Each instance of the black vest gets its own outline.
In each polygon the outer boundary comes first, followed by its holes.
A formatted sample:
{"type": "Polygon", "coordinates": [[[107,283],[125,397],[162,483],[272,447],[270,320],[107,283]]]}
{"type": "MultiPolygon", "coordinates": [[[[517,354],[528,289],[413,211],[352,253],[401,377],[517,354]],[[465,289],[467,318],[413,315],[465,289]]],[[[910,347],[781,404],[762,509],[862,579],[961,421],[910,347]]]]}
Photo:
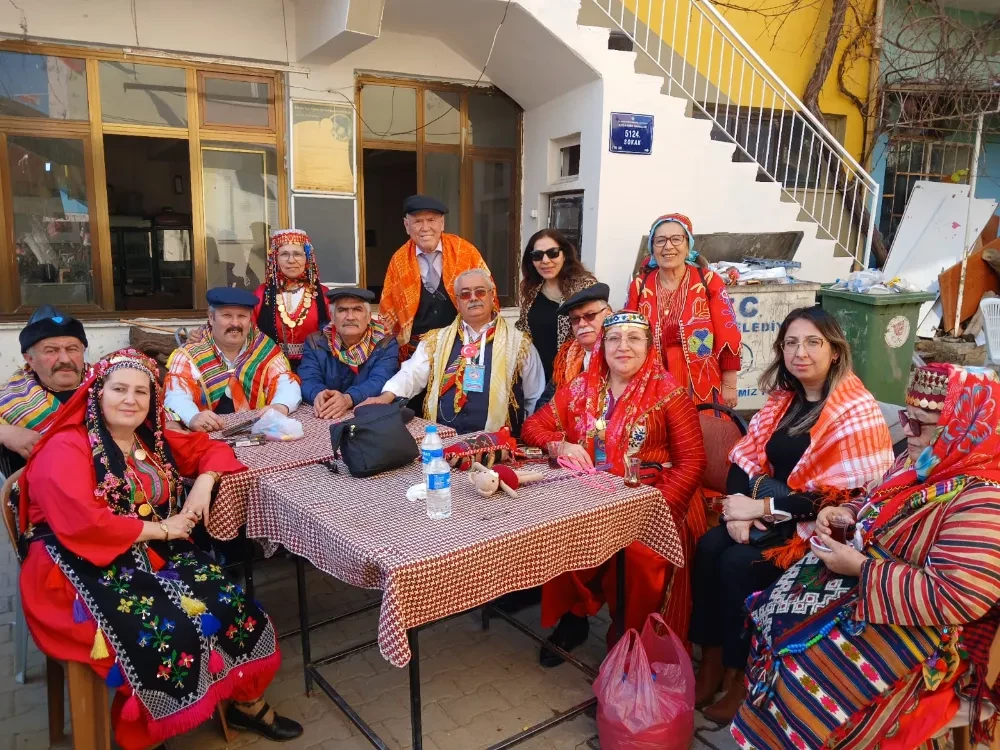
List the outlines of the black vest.
{"type": "Polygon", "coordinates": [[[423,334],[430,330],[447,327],[452,324],[457,316],[457,310],[446,291],[443,275],[436,291],[431,294],[422,283],[418,306],[412,326],[411,340],[416,346],[416,339],[423,334]]]}
{"type": "MultiPolygon", "coordinates": [[[[468,401],[456,417],[454,410],[455,389],[451,388],[439,399],[437,417],[437,423],[453,427],[460,435],[484,430],[488,415],[489,399],[489,391],[492,375],[492,354],[493,342],[487,345],[484,361],[485,369],[484,392],[466,392],[468,401]]],[[[509,419],[512,435],[518,437],[525,417],[523,387],[517,374],[511,387],[518,408],[509,407],[509,419]]],[[[463,342],[461,336],[457,335],[448,359],[449,364],[459,356],[463,342]]],[[[509,356],[516,356],[516,352],[511,352],[509,356]]]]}

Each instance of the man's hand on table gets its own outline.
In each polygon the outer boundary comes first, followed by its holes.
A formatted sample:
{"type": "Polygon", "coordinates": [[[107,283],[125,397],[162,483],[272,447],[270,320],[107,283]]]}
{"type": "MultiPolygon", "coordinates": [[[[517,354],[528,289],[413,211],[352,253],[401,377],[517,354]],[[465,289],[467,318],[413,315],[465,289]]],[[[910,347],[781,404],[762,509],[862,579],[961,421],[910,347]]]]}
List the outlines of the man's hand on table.
{"type": "Polygon", "coordinates": [[[390,404],[397,398],[396,395],[389,391],[385,391],[378,396],[368,398],[357,406],[362,406],[372,404],[390,404]]]}
{"type": "Polygon", "coordinates": [[[314,400],[314,410],[317,417],[331,420],[340,418],[354,407],[353,399],[348,395],[335,390],[328,389],[319,393],[314,400]]]}
{"type": "Polygon", "coordinates": [[[189,430],[201,432],[211,432],[223,429],[224,424],[222,419],[218,415],[211,411],[200,411],[188,424],[189,430]]]}

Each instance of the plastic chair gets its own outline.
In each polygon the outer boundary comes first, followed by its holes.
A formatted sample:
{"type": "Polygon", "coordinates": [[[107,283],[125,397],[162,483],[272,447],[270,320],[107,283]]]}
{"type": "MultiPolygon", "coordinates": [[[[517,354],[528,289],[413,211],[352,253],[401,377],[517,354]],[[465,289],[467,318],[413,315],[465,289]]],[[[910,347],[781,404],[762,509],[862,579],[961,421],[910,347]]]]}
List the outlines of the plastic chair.
{"type": "Polygon", "coordinates": [[[1000,298],[986,298],[981,300],[979,307],[984,317],[984,330],[987,341],[987,353],[989,361],[993,364],[1000,364],[1000,298]]]}
{"type": "Polygon", "coordinates": [[[736,411],[723,404],[701,404],[697,406],[708,461],[702,484],[706,488],[720,494],[726,494],[726,483],[730,465],[728,457],[732,448],[747,432],[747,424],[736,411]]]}

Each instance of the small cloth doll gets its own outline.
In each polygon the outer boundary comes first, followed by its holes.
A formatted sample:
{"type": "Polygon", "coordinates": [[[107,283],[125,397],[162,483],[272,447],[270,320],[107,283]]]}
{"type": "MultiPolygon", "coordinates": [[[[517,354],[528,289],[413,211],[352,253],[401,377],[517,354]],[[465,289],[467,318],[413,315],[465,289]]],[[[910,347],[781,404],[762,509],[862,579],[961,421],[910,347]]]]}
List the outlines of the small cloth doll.
{"type": "Polygon", "coordinates": [[[471,466],[468,476],[477,493],[484,497],[492,496],[499,488],[512,497],[517,498],[517,490],[521,483],[527,483],[540,480],[545,476],[539,472],[523,470],[516,470],[504,465],[496,465],[491,469],[475,461],[471,466]]]}
{"type": "Polygon", "coordinates": [[[444,450],[444,459],[451,467],[467,472],[474,462],[482,464],[488,468],[494,465],[508,461],[517,454],[517,442],[511,435],[509,428],[505,426],[495,433],[481,433],[467,440],[455,442],[444,450]]]}

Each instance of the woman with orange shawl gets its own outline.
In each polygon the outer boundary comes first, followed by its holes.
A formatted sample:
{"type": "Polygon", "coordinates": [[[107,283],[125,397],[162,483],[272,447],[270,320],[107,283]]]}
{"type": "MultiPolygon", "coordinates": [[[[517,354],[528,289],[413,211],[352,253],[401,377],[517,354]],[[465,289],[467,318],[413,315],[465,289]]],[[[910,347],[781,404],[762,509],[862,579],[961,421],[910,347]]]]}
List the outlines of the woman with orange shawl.
{"type": "Polygon", "coordinates": [[[721,402],[735,409],[738,402],[737,379],[741,366],[741,335],[724,282],[695,250],[692,223],[686,216],[675,213],[659,217],[652,225],[648,239],[648,256],[629,288],[626,307],[642,313],[653,325],[655,344],[666,370],[687,390],[696,404],[721,402]]]}
{"type": "Polygon", "coordinates": [[[824,501],[849,499],[849,494],[880,478],[892,463],[891,439],[879,405],[853,372],[850,346],[835,319],[820,307],[794,309],[782,323],[775,342],[773,361],[761,377],[761,390],[770,394],[764,408],[752,419],[747,435],[732,448],[723,524],[712,529],[699,540],[693,562],[694,604],[691,623],[691,641],[702,646],[702,660],[696,685],[696,703],[708,717],[723,724],[731,721],[746,693],[741,676],[749,651],[743,604],[747,596],[771,584],[788,567],[806,553],[818,509],[824,501]],[[720,685],[726,691],[722,698],[712,703],[720,685]]]}
{"type": "Polygon", "coordinates": [[[884,479],[861,500],[821,510],[811,552],[770,587],[747,600],[755,632],[747,677],[750,691],[730,730],[741,748],[816,748],[906,750],[945,747],[949,728],[971,725],[971,745],[990,743],[1000,708],[997,675],[988,675],[990,648],[1000,622],[1000,388],[993,371],[934,364],[915,370],[900,417],[909,446],[884,479]],[[848,524],[845,544],[831,538],[836,519],[848,524]]]}
{"type": "Polygon", "coordinates": [[[271,236],[264,283],[254,292],[259,300],[253,314],[258,328],[277,343],[295,371],[301,361],[308,336],[324,327],[330,320],[329,308],[320,279],[314,250],[309,237],[305,232],[295,229],[285,229],[274,232],[271,236]]]}
{"type": "MultiPolygon", "coordinates": [[[[704,504],[691,501],[704,473],[706,459],[697,412],[681,386],[664,370],[652,343],[649,321],[634,311],[621,311],[604,319],[603,333],[587,370],[569,384],[559,388],[552,401],[525,421],[521,436],[528,445],[543,446],[552,441],[562,441],[561,455],[585,465],[601,468],[623,477],[625,457],[638,457],[644,463],[644,482],[659,489],[673,516],[687,557],[692,554],[695,540],[707,529],[704,504]]],[[[641,628],[649,613],[662,610],[667,623],[683,640],[686,636],[691,600],[688,569],[678,569],[638,541],[626,548],[627,587],[625,620],[609,630],[609,642],[628,628],[641,628]]],[[[613,559],[595,569],[564,573],[543,586],[542,623],[546,628],[559,623],[549,640],[567,651],[580,645],[590,633],[588,617],[597,613],[605,601],[615,601],[617,584],[613,559]]],[[[555,666],[563,659],[543,647],[539,659],[544,666],[555,666]]]]}

